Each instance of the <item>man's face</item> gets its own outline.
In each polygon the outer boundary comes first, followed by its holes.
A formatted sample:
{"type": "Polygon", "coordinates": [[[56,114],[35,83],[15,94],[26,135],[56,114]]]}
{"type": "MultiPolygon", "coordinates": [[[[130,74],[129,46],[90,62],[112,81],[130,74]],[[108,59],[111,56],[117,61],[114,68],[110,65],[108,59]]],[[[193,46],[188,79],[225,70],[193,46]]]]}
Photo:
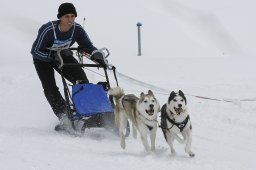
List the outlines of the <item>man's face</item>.
{"type": "Polygon", "coordinates": [[[75,14],[65,14],[67,15],[62,15],[64,16],[60,17],[61,24],[66,27],[69,27],[67,26],[71,27],[75,21],[75,17],[76,19],[75,14]]]}

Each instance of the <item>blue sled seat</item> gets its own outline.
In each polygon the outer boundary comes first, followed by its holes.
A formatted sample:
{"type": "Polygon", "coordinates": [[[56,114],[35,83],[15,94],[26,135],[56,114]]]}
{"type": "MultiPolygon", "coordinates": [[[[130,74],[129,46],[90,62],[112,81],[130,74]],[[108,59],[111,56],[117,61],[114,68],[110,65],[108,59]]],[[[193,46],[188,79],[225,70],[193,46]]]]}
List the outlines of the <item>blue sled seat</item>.
{"type": "Polygon", "coordinates": [[[102,85],[90,84],[77,84],[72,87],[72,99],[76,110],[76,114],[74,116],[75,119],[78,119],[82,117],[87,117],[102,113],[107,113],[114,112],[113,108],[110,102],[105,90],[103,89],[102,85]]]}

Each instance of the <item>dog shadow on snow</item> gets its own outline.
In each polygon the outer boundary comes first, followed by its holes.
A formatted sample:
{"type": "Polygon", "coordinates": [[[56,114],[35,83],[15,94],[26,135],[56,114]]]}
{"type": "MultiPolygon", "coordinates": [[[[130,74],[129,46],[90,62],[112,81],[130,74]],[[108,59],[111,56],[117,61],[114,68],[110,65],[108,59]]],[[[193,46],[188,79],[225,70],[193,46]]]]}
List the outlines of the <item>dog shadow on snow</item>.
{"type": "Polygon", "coordinates": [[[106,152],[105,154],[109,156],[119,157],[122,156],[129,156],[137,158],[143,158],[152,157],[154,159],[175,160],[180,161],[178,160],[191,159],[191,157],[190,157],[185,154],[181,154],[171,155],[168,147],[162,147],[160,148],[155,148],[157,149],[153,152],[139,151],[130,151],[126,150],[124,151],[122,150],[114,152],[106,152]]]}
{"type": "Polygon", "coordinates": [[[93,140],[100,141],[106,140],[113,143],[116,143],[116,147],[112,146],[110,151],[103,152],[100,154],[104,154],[110,156],[118,156],[116,157],[123,156],[130,156],[140,158],[150,157],[160,159],[176,160],[185,159],[190,159],[190,157],[185,154],[180,153],[176,153],[175,155],[170,154],[170,148],[162,146],[157,146],[155,151],[153,152],[148,152],[139,147],[133,148],[132,150],[128,149],[122,150],[119,145],[119,136],[116,134],[112,132],[105,129],[87,129],[84,134],[79,137],[93,140]]]}
{"type": "Polygon", "coordinates": [[[108,152],[106,152],[106,155],[117,156],[117,157],[122,156],[130,156],[135,157],[142,158],[150,156],[155,157],[166,157],[168,150],[167,148],[159,148],[161,149],[156,149],[155,152],[147,152],[143,150],[140,151],[140,150],[133,151],[123,150],[108,152]]]}

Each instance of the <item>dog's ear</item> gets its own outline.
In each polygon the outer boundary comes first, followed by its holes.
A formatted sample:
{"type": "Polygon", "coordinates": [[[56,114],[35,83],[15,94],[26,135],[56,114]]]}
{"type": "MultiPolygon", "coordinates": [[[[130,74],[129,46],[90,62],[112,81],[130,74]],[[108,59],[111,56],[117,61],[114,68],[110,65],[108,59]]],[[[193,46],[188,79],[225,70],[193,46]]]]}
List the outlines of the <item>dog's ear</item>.
{"type": "Polygon", "coordinates": [[[168,101],[168,103],[175,98],[176,94],[173,90],[170,94],[168,101]]]}
{"type": "Polygon", "coordinates": [[[150,90],[148,90],[148,95],[155,97],[154,96],[154,95],[152,91],[150,90]]]}
{"type": "Polygon", "coordinates": [[[139,100],[140,103],[142,103],[144,99],[145,95],[143,92],[141,92],[139,100]]]}
{"type": "Polygon", "coordinates": [[[182,95],[182,98],[184,98],[186,105],[187,103],[187,102],[186,98],[184,94],[180,89],[178,92],[181,97],[182,95]]]}
{"type": "Polygon", "coordinates": [[[184,96],[184,94],[180,89],[178,92],[179,95],[184,96]]]}

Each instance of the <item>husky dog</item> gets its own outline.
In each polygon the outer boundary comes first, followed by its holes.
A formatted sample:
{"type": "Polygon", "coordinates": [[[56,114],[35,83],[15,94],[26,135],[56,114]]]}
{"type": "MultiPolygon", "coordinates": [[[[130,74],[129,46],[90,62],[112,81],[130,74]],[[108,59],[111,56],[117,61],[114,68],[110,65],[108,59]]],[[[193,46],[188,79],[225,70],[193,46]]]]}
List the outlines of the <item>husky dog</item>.
{"type": "Polygon", "coordinates": [[[190,157],[194,157],[196,155],[191,151],[192,133],[192,127],[190,119],[186,108],[187,102],[186,98],[184,94],[180,89],[177,93],[173,91],[171,92],[167,103],[162,106],[161,111],[161,128],[163,132],[165,138],[170,147],[171,151],[172,154],[176,154],[173,145],[174,138],[175,139],[180,143],[185,145],[185,152],[189,154],[190,157]],[[177,135],[180,134],[184,137],[183,138],[177,135]]]}
{"type": "Polygon", "coordinates": [[[136,138],[137,136],[137,129],[141,136],[141,139],[143,144],[146,151],[155,151],[155,142],[157,127],[157,114],[160,110],[160,106],[152,91],[150,89],[147,94],[141,93],[139,98],[132,94],[125,95],[123,90],[119,87],[116,87],[109,90],[109,95],[112,95],[114,98],[116,106],[115,107],[115,123],[119,131],[120,140],[120,144],[123,149],[126,147],[125,141],[125,137],[123,132],[127,125],[128,118],[132,122],[133,132],[133,137],[136,138]],[[151,146],[150,148],[147,138],[148,134],[150,136],[151,146]]]}

